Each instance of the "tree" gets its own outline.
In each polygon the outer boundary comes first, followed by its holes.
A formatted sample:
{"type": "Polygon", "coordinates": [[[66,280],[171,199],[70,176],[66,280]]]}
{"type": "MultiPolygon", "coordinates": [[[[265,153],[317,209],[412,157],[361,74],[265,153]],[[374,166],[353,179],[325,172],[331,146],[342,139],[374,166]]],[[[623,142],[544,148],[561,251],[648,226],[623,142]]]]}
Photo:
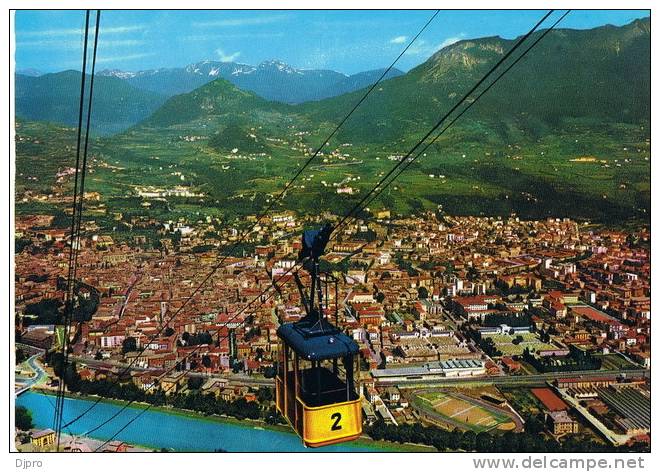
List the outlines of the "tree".
{"type": "Polygon", "coordinates": [[[77,367],[75,362],[67,363],[66,369],[64,375],[64,384],[68,387],[70,391],[75,392],[79,391],[80,385],[80,376],[77,371],[77,367]]]}
{"type": "Polygon", "coordinates": [[[23,317],[24,324],[60,324],[61,318],[60,308],[62,307],[62,303],[56,299],[42,299],[41,301],[32,304],[28,304],[25,309],[25,314],[36,315],[36,321],[32,323],[29,318],[23,317]]]}
{"type": "Polygon", "coordinates": [[[26,407],[22,406],[15,406],[15,424],[17,428],[23,431],[28,431],[34,427],[32,415],[30,411],[26,407]]]}
{"type": "Polygon", "coordinates": [[[418,289],[418,298],[421,299],[427,299],[428,297],[428,291],[425,287],[421,286],[418,289]]]}
{"type": "Polygon", "coordinates": [[[31,245],[32,241],[28,238],[16,238],[15,241],[15,252],[16,254],[20,253],[27,247],[31,245]]]}
{"type": "Polygon", "coordinates": [[[273,401],[274,397],[272,388],[266,387],[259,387],[258,391],[257,392],[257,399],[259,403],[264,403],[269,401],[273,401]]]}
{"type": "Polygon", "coordinates": [[[122,343],[122,353],[127,354],[125,353],[137,351],[137,346],[136,339],[133,337],[126,337],[122,343]]]}
{"type": "Polygon", "coordinates": [[[265,368],[263,373],[265,378],[274,378],[276,375],[276,367],[272,366],[269,366],[265,368]]]}
{"type": "Polygon", "coordinates": [[[188,380],[188,388],[191,390],[199,390],[202,386],[205,380],[201,377],[189,377],[188,380]]]}
{"type": "Polygon", "coordinates": [[[368,361],[363,357],[360,357],[360,370],[365,372],[370,370],[370,366],[368,361]]]}
{"type": "Polygon", "coordinates": [[[22,350],[17,348],[15,351],[16,353],[16,364],[19,364],[28,358],[26,356],[25,354],[22,350]]]}
{"type": "Polygon", "coordinates": [[[64,361],[62,352],[54,351],[46,355],[46,361],[51,367],[56,377],[62,377],[64,361]]]}

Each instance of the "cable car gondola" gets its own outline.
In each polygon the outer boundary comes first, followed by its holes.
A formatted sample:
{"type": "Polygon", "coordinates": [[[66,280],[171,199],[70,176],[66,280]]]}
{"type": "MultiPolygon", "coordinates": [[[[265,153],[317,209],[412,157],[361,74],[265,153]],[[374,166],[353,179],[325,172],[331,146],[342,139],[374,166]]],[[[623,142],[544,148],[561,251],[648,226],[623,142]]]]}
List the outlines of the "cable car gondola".
{"type": "Polygon", "coordinates": [[[361,398],[359,394],[359,347],[353,340],[324,318],[323,289],[319,269],[319,258],[323,253],[333,229],[328,225],[321,229],[305,231],[302,240],[303,246],[299,256],[311,276],[311,287],[308,295],[296,274],[296,279],[307,315],[297,322],[282,324],[277,331],[279,342],[279,359],[276,380],[276,403],[278,411],[282,414],[308,447],[318,447],[353,440],[360,436],[362,428],[361,398]]]}

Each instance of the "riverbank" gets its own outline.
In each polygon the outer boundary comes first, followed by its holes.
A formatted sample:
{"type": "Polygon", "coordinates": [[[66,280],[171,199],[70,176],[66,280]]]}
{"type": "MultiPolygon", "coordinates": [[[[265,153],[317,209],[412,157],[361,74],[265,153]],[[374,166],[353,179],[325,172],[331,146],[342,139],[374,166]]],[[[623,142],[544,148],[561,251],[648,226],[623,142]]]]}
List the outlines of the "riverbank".
{"type": "MultiPolygon", "coordinates": [[[[300,443],[298,436],[292,431],[288,425],[274,425],[268,424],[261,420],[241,420],[231,417],[214,415],[208,416],[195,411],[159,406],[151,406],[149,412],[158,413],[174,418],[179,418],[189,421],[193,421],[201,423],[231,426],[233,428],[240,428],[244,431],[261,431],[274,433],[287,436],[287,443],[291,440],[300,443]]],[[[348,444],[351,450],[346,452],[432,452],[436,449],[421,445],[392,443],[384,441],[376,441],[364,436],[348,444]]],[[[97,402],[100,398],[100,404],[123,408],[127,403],[120,400],[88,395],[72,394],[67,394],[67,399],[84,402],[97,402]]],[[[128,415],[135,411],[141,411],[150,404],[135,402],[125,409],[124,414],[128,415]]],[[[47,389],[39,389],[35,388],[33,394],[53,397],[55,393],[47,389]]],[[[133,441],[132,444],[149,449],[158,449],[163,446],[156,444],[148,444],[133,441]]],[[[329,448],[323,448],[319,450],[326,450],[329,448]]]]}

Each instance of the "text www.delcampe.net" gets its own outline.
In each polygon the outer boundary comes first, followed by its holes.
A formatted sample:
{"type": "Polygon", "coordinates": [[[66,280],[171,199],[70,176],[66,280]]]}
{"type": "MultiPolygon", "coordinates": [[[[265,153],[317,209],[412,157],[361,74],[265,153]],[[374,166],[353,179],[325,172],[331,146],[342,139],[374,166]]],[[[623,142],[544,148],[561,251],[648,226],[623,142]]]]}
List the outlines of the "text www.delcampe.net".
{"type": "Polygon", "coordinates": [[[614,457],[609,458],[569,457],[529,456],[523,459],[507,457],[487,458],[473,458],[473,468],[478,469],[556,469],[583,470],[587,471],[603,469],[645,469],[645,461],[643,457],[618,458],[614,457]]]}

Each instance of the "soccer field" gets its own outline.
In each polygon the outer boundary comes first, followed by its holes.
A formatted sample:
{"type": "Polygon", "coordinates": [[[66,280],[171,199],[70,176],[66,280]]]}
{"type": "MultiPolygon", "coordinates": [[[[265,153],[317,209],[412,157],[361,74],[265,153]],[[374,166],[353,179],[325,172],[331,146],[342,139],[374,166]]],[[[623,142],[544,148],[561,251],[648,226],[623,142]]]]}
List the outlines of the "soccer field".
{"type": "Polygon", "coordinates": [[[418,395],[413,403],[418,408],[430,414],[430,416],[437,418],[451,424],[456,424],[464,429],[468,429],[478,432],[487,431],[493,429],[509,430],[515,427],[508,416],[500,412],[489,409],[477,404],[444,392],[425,392],[418,395]]]}

